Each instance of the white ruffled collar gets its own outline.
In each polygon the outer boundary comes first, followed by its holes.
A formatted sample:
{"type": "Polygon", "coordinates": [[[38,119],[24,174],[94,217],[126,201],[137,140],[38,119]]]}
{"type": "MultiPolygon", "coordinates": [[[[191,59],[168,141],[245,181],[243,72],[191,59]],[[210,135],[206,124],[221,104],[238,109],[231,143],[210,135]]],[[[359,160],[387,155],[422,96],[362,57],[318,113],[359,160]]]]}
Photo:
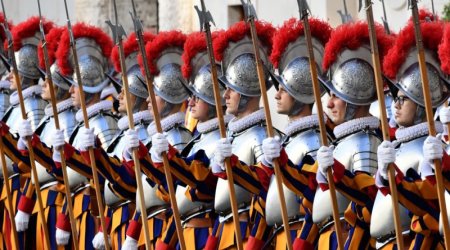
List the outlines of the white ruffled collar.
{"type": "Polygon", "coordinates": [[[358,131],[365,129],[375,129],[379,128],[380,124],[380,122],[377,117],[370,116],[369,117],[365,117],[353,119],[349,121],[343,123],[339,125],[334,128],[334,134],[337,139],[344,137],[358,131]]]}
{"type": "Polygon", "coordinates": [[[9,89],[11,84],[9,81],[3,80],[1,81],[0,82],[0,89],[9,89]]]}
{"type": "Polygon", "coordinates": [[[263,109],[260,109],[250,114],[249,115],[239,119],[235,117],[235,118],[231,119],[228,125],[228,130],[233,133],[237,133],[242,131],[260,122],[265,121],[265,114],[263,109]]]}
{"type": "MultiPolygon", "coordinates": [[[[429,134],[428,126],[427,122],[425,122],[409,127],[402,127],[397,129],[395,134],[397,143],[401,143],[409,141],[429,134]]],[[[436,132],[438,133],[442,133],[443,131],[443,127],[442,123],[436,121],[435,124],[436,132]]]]}
{"type": "MultiPolygon", "coordinates": [[[[39,85],[34,85],[22,90],[23,99],[25,99],[34,95],[40,96],[42,92],[42,87],[39,85]]],[[[13,106],[18,104],[19,103],[19,99],[18,92],[16,91],[12,93],[10,97],[10,104],[13,105],[13,106]]]]}
{"type": "MultiPolygon", "coordinates": [[[[207,133],[214,130],[218,129],[219,125],[217,116],[216,118],[214,118],[204,122],[199,122],[196,127],[198,132],[201,134],[207,133]]],[[[226,115],[222,118],[224,118],[224,122],[226,126],[233,117],[232,115],[226,115]]]]}
{"type": "Polygon", "coordinates": [[[319,126],[319,122],[318,117],[317,115],[311,115],[309,116],[303,117],[289,122],[286,128],[285,129],[285,133],[287,136],[291,136],[297,132],[310,128],[315,128],[319,126]]]}
{"type": "MultiPolygon", "coordinates": [[[[111,111],[113,104],[111,101],[105,100],[92,105],[92,106],[87,107],[87,111],[88,119],[89,119],[94,116],[103,111],[111,111]]],[[[76,119],[78,122],[82,122],[84,118],[83,119],[83,114],[81,109],[77,111],[76,115],[76,119]]]]}
{"type": "MultiPolygon", "coordinates": [[[[70,98],[65,100],[64,100],[56,104],[57,112],[58,114],[63,112],[73,107],[73,102],[70,98]]],[[[48,116],[53,117],[53,113],[52,106],[51,104],[48,104],[45,109],[45,115],[48,116]]]]}
{"type": "MultiPolygon", "coordinates": [[[[134,125],[136,125],[142,123],[146,124],[150,123],[153,119],[153,118],[150,111],[149,110],[145,110],[133,114],[134,125]]],[[[128,116],[125,116],[118,120],[118,128],[121,130],[125,130],[129,128],[129,125],[128,116]]]]}
{"type": "MultiPolygon", "coordinates": [[[[161,127],[164,133],[165,132],[169,130],[177,125],[183,125],[185,120],[185,113],[181,112],[177,112],[162,119],[161,122],[161,127]]],[[[150,137],[157,133],[156,127],[154,121],[148,126],[147,131],[150,137]]]]}

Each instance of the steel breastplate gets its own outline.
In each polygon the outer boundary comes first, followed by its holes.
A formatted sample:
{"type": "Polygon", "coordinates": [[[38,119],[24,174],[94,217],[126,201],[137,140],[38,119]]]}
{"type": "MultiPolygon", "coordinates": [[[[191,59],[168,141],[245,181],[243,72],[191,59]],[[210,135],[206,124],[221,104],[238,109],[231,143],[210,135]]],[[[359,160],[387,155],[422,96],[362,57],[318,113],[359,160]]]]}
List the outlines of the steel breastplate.
{"type": "Polygon", "coordinates": [[[214,152],[215,146],[217,142],[221,137],[220,138],[220,133],[218,129],[203,134],[201,134],[199,138],[196,140],[189,142],[194,144],[189,152],[188,156],[190,156],[194,154],[200,150],[204,150],[205,154],[210,160],[214,152]]]}
{"type": "MultiPolygon", "coordinates": [[[[149,209],[158,206],[170,206],[170,204],[162,200],[158,197],[156,193],[158,189],[158,186],[156,185],[153,187],[148,183],[147,178],[145,175],[141,175],[143,187],[144,199],[146,209],[149,209]]],[[[140,212],[141,211],[140,206],[140,202],[139,193],[137,190],[136,195],[136,202],[137,206],[136,207],[136,211],[140,212]]]]}
{"type": "MultiPolygon", "coordinates": [[[[385,196],[379,191],[378,191],[372,212],[372,216],[370,230],[372,236],[378,238],[395,232],[394,220],[392,210],[393,212],[393,207],[390,193],[385,196]]],[[[400,170],[405,174],[411,168],[417,171],[420,163],[423,158],[423,151],[422,147],[426,137],[420,137],[410,141],[402,143],[396,152],[396,159],[395,163],[400,170]]],[[[411,219],[408,215],[407,209],[399,203],[400,220],[403,230],[405,231],[409,229],[411,219]]]]}
{"type": "Polygon", "coordinates": [[[200,211],[204,208],[212,208],[213,204],[212,203],[200,202],[194,202],[190,200],[186,197],[186,192],[188,188],[187,186],[185,187],[178,185],[177,184],[176,191],[176,197],[177,203],[181,217],[184,218],[196,212],[200,211]]]}
{"type": "MultiPolygon", "coordinates": [[[[319,134],[314,130],[307,130],[291,136],[286,142],[285,150],[293,164],[298,165],[306,154],[309,154],[315,158],[317,150],[320,146],[319,134]]],[[[270,182],[266,200],[266,204],[271,204],[270,206],[266,206],[266,220],[268,224],[272,226],[276,224],[279,225],[283,223],[282,221],[281,208],[275,176],[272,176],[270,182]]],[[[300,204],[296,195],[283,184],[283,190],[286,201],[288,216],[290,219],[300,215],[300,204]]]]}
{"type": "Polygon", "coordinates": [[[116,195],[114,191],[110,188],[110,182],[107,180],[105,180],[104,196],[106,205],[110,206],[108,207],[113,207],[117,204],[124,201],[125,200],[116,195]]]}
{"type": "Polygon", "coordinates": [[[176,126],[172,128],[165,132],[166,137],[170,144],[180,152],[182,151],[192,138],[192,135],[189,130],[182,126],[176,126]]]}
{"type": "Polygon", "coordinates": [[[381,142],[379,138],[371,131],[359,131],[343,138],[338,141],[333,154],[334,158],[338,161],[348,170],[352,172],[358,171],[362,171],[368,173],[372,175],[376,173],[378,167],[377,158],[377,150],[378,146],[381,142]]]}
{"type": "MultiPolygon", "coordinates": [[[[265,126],[255,125],[239,133],[233,134],[232,151],[234,155],[238,156],[239,160],[248,165],[252,165],[261,161],[262,153],[262,147],[261,149],[262,142],[266,137],[265,126]]],[[[231,210],[231,206],[229,198],[230,192],[227,180],[219,178],[217,183],[214,206],[215,210],[220,214],[228,214],[231,210]]],[[[236,201],[239,208],[249,204],[252,198],[251,194],[243,188],[235,184],[236,201]]]]}
{"type": "MultiPolygon", "coordinates": [[[[17,129],[19,121],[21,121],[22,117],[21,116],[20,107],[17,105],[13,106],[11,106],[7,111],[2,119],[9,127],[9,131],[13,134],[18,136],[17,133],[18,133],[17,129]]],[[[13,175],[15,172],[13,168],[14,162],[5,154],[6,165],[7,169],[8,175],[9,176],[13,175]]],[[[0,171],[0,174],[3,178],[3,171],[0,171]]]]}
{"type": "Polygon", "coordinates": [[[0,90],[0,119],[2,119],[5,114],[7,110],[10,105],[9,98],[9,94],[3,93],[1,89],[0,90]]]}
{"type": "MultiPolygon", "coordinates": [[[[271,204],[270,206],[266,206],[266,221],[269,226],[280,225],[284,222],[282,220],[280,200],[278,194],[276,179],[275,175],[272,175],[271,177],[268,194],[267,195],[266,204],[271,204]]],[[[285,198],[288,218],[292,219],[300,215],[300,204],[297,199],[297,195],[289,189],[283,184],[283,191],[285,198]]]]}
{"type": "MultiPolygon", "coordinates": [[[[313,205],[313,223],[321,223],[332,216],[332,205],[330,193],[330,190],[322,191],[321,187],[318,187],[315,194],[313,205]]],[[[339,214],[342,216],[344,213],[347,207],[351,202],[339,192],[336,192],[338,207],[339,214]]]]}
{"type": "MultiPolygon", "coordinates": [[[[375,238],[379,238],[386,235],[395,233],[395,229],[393,213],[393,208],[391,195],[389,194],[385,196],[378,190],[377,194],[372,212],[370,227],[370,232],[371,236],[375,238]]],[[[404,231],[408,230],[410,226],[411,220],[408,215],[408,210],[403,206],[399,203],[399,210],[400,220],[401,226],[404,231]]]]}
{"type": "Polygon", "coordinates": [[[94,128],[94,133],[99,139],[101,143],[102,148],[106,150],[109,145],[114,137],[119,131],[117,124],[117,119],[111,115],[107,113],[101,113],[89,119],[89,124],[91,128],[94,128]]]}

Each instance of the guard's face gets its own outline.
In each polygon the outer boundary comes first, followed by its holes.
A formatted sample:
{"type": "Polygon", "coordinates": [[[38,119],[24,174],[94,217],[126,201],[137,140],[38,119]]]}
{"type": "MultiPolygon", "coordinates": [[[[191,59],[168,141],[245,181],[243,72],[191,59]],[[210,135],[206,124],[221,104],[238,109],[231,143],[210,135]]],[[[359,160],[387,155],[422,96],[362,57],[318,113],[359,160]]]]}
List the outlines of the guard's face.
{"type": "Polygon", "coordinates": [[[330,97],[327,104],[327,107],[329,111],[327,113],[332,122],[336,125],[342,124],[345,120],[345,116],[347,104],[346,102],[338,97],[333,93],[331,91],[330,96],[330,97]]]}
{"type": "Polygon", "coordinates": [[[11,70],[6,79],[11,83],[10,88],[10,89],[14,91],[15,90],[17,90],[17,86],[18,86],[19,79],[16,79],[15,75],[13,74],[13,70],[11,70]]]}
{"type": "Polygon", "coordinates": [[[293,107],[295,102],[295,99],[280,85],[278,90],[275,96],[275,98],[277,102],[277,111],[279,114],[283,114],[288,115],[293,107]]]}
{"type": "Polygon", "coordinates": [[[396,101],[394,105],[395,109],[395,111],[394,115],[396,123],[400,126],[404,127],[408,127],[414,125],[414,121],[415,115],[417,108],[417,104],[407,97],[402,91],[398,91],[396,101]]]}
{"type": "Polygon", "coordinates": [[[71,95],[71,99],[75,107],[80,108],[81,106],[81,101],[79,88],[76,86],[72,85],[69,90],[69,92],[71,95]]]}
{"type": "Polygon", "coordinates": [[[227,109],[226,110],[226,111],[228,114],[237,115],[238,111],[239,104],[241,96],[238,92],[235,91],[228,87],[224,93],[224,96],[223,96],[225,100],[227,109]]]}
{"type": "MultiPolygon", "coordinates": [[[[158,113],[161,114],[166,104],[166,101],[164,99],[157,95],[155,95],[155,100],[157,108],[158,113]]],[[[154,117],[154,115],[152,105],[150,98],[149,96],[147,99],[148,104],[148,108],[150,111],[153,117],[154,117]]]]}
{"type": "MultiPolygon", "coordinates": [[[[43,86],[41,95],[42,99],[49,101],[51,100],[51,95],[50,86],[48,81],[47,79],[43,82],[43,86]]],[[[56,89],[54,89],[55,91],[56,93],[56,89]]],[[[56,88],[56,86],[53,87],[56,88]]]]}
{"type": "Polygon", "coordinates": [[[192,118],[199,120],[201,122],[207,121],[209,117],[208,116],[210,106],[206,102],[199,98],[195,96],[191,96],[188,103],[189,111],[191,114],[192,118]]]}
{"type": "MultiPolygon", "coordinates": [[[[125,113],[127,112],[126,107],[126,101],[125,96],[124,89],[122,89],[117,98],[118,98],[119,104],[118,111],[121,113],[125,113]]],[[[136,101],[136,96],[132,95],[134,94],[129,94],[130,100],[130,104],[133,105],[136,101]]]]}

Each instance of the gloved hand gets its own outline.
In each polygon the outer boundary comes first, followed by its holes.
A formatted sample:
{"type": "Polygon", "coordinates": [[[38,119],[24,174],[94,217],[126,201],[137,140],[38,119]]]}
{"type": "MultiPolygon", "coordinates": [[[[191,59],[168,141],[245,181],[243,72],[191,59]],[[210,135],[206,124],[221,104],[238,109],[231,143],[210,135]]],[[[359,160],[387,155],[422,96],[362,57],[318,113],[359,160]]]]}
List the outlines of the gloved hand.
{"type": "MultiPolygon", "coordinates": [[[[93,240],[92,239],[92,243],[95,249],[105,249],[105,244],[103,232],[98,232],[95,236],[93,240]]],[[[108,234],[108,240],[110,246],[111,244],[111,240],[109,235],[108,234]]]]}
{"type": "Polygon", "coordinates": [[[52,144],[53,148],[58,150],[62,148],[64,146],[65,142],[64,131],[62,130],[58,130],[58,129],[54,131],[54,134],[52,138],[52,144]]]}
{"type": "Polygon", "coordinates": [[[423,151],[424,159],[431,163],[432,161],[437,160],[442,160],[444,152],[443,151],[443,144],[441,140],[441,135],[437,135],[436,137],[430,136],[427,137],[425,141],[424,140],[423,151]]]}
{"type": "Polygon", "coordinates": [[[18,128],[18,132],[20,137],[23,138],[31,137],[33,134],[33,132],[31,126],[31,122],[27,120],[23,120],[23,118],[19,123],[18,128]]]}
{"type": "Polygon", "coordinates": [[[129,129],[124,133],[124,137],[123,139],[125,142],[125,146],[123,150],[123,156],[126,161],[128,161],[132,160],[132,150],[135,148],[139,147],[139,139],[137,133],[137,132],[138,131],[129,129]]]}
{"type": "Polygon", "coordinates": [[[269,167],[272,167],[273,161],[273,159],[278,158],[280,155],[281,149],[282,149],[279,135],[274,137],[271,137],[264,139],[262,145],[262,149],[264,157],[263,160],[263,164],[269,167]]]}
{"type": "Polygon", "coordinates": [[[20,210],[18,210],[16,215],[15,218],[15,222],[17,231],[20,232],[26,231],[28,228],[29,221],[30,217],[30,214],[22,211],[20,210]]]}
{"type": "Polygon", "coordinates": [[[334,146],[321,146],[317,152],[318,172],[319,172],[324,176],[326,177],[327,175],[328,168],[332,167],[334,163],[333,150],[334,152],[334,146]]]}
{"type": "Polygon", "coordinates": [[[79,131],[80,135],[79,140],[80,138],[80,148],[78,148],[82,151],[85,151],[89,149],[90,147],[94,147],[95,143],[95,139],[94,130],[93,128],[86,129],[85,127],[81,127],[79,131]]]}
{"type": "Polygon", "coordinates": [[[122,246],[122,250],[136,250],[137,248],[137,242],[138,244],[137,240],[129,236],[126,236],[126,238],[123,245],[122,246]]]}
{"type": "Polygon", "coordinates": [[[378,165],[378,170],[381,177],[386,180],[388,179],[388,168],[389,164],[395,162],[396,158],[396,151],[393,143],[389,141],[383,141],[378,147],[377,151],[378,165]]]}
{"type": "Polygon", "coordinates": [[[61,229],[57,228],[56,229],[56,234],[55,232],[56,240],[57,245],[62,245],[60,246],[67,245],[69,242],[69,238],[70,240],[71,233],[61,229]]]}
{"type": "Polygon", "coordinates": [[[160,133],[157,133],[152,136],[152,146],[150,150],[151,157],[153,162],[158,163],[159,163],[163,162],[162,155],[163,152],[168,152],[169,150],[169,143],[165,135],[160,133]]]}
{"type": "Polygon", "coordinates": [[[212,168],[213,173],[219,173],[224,171],[224,164],[225,158],[230,157],[232,154],[232,149],[231,140],[227,138],[221,138],[216,144],[215,150],[214,151],[214,155],[213,159],[212,168]]]}
{"type": "Polygon", "coordinates": [[[439,116],[440,120],[443,124],[446,124],[450,122],[450,106],[445,107],[444,105],[440,110],[439,112],[439,116]]]}

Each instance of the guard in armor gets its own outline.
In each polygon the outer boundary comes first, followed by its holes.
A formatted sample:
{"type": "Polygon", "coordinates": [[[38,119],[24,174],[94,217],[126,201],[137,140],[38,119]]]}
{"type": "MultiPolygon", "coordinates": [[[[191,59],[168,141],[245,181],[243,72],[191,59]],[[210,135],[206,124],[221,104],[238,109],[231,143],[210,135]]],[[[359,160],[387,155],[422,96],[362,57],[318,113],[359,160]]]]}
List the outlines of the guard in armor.
{"type": "MultiPolygon", "coordinates": [[[[335,29],[325,48],[325,53],[323,63],[323,70],[329,70],[329,79],[323,79],[323,83],[329,92],[330,98],[327,104],[329,119],[337,126],[332,130],[336,139],[331,146],[321,146],[317,153],[318,169],[316,179],[319,184],[313,203],[313,221],[319,224],[320,229],[319,248],[335,249],[337,244],[332,215],[332,207],[328,188],[327,171],[330,166],[333,171],[334,181],[336,186],[339,212],[345,219],[345,225],[349,227],[348,236],[345,245],[345,249],[368,248],[375,246],[368,229],[371,221],[371,213],[377,190],[373,176],[377,170],[377,148],[380,143],[379,119],[369,114],[370,104],[376,99],[375,78],[370,49],[369,29],[367,23],[358,22],[345,24],[335,29]]],[[[394,40],[386,34],[381,26],[376,26],[376,33],[380,54],[381,61],[394,40]]]]}
{"type": "MultiPolygon", "coordinates": [[[[34,182],[26,186],[23,192],[25,194],[20,198],[18,211],[15,219],[17,231],[21,232],[27,230],[30,235],[26,243],[38,249],[44,249],[44,244],[41,237],[33,237],[37,232],[39,236],[44,234],[42,227],[45,225],[48,229],[51,247],[56,249],[57,245],[54,237],[56,229],[55,224],[58,212],[60,211],[64,202],[65,193],[63,184],[57,181],[63,179],[61,170],[55,168],[52,162],[39,157],[35,157],[38,176],[42,196],[43,198],[44,210],[47,215],[46,225],[42,222],[37,214],[39,210],[35,202],[36,197],[32,196],[35,192],[34,182]]],[[[64,138],[68,141],[70,136],[76,125],[75,115],[76,111],[69,94],[70,83],[61,77],[57,63],[55,53],[59,43],[60,35],[64,28],[53,27],[46,36],[47,46],[49,53],[49,63],[51,63],[52,78],[54,86],[58,116],[61,128],[64,132],[64,138]]],[[[45,114],[34,133],[28,120],[23,120],[19,125],[18,131],[20,136],[18,147],[21,152],[28,152],[26,139],[31,136],[33,141],[40,141],[46,145],[51,145],[52,136],[56,128],[51,103],[45,109],[45,114]]],[[[39,66],[44,82],[41,97],[47,101],[51,102],[51,97],[49,84],[45,70],[45,60],[41,43],[38,47],[39,66]]]]}
{"type": "MultiPolygon", "coordinates": [[[[16,90],[18,85],[21,84],[25,110],[27,114],[27,118],[30,123],[30,130],[34,131],[38,127],[39,121],[44,117],[44,110],[47,102],[41,98],[42,88],[38,83],[40,78],[39,65],[37,50],[41,37],[39,29],[39,17],[33,17],[21,23],[20,23],[11,30],[14,48],[16,60],[20,79],[16,79],[12,73],[8,75],[7,80],[11,83],[10,90],[12,91],[9,102],[10,105],[2,118],[2,127],[6,157],[7,166],[9,178],[9,185],[11,185],[11,192],[14,214],[20,206],[19,201],[22,194],[21,189],[25,184],[30,182],[30,168],[21,169],[22,164],[16,164],[21,161],[15,157],[19,154],[17,145],[17,129],[22,120],[18,94],[16,90]],[[7,139],[11,144],[7,143],[7,139]]],[[[5,209],[4,214],[5,220],[2,231],[5,232],[5,246],[12,247],[12,239],[9,216],[5,209]]],[[[24,247],[25,241],[24,233],[19,233],[19,247],[24,247]]],[[[49,22],[44,22],[44,31],[47,32],[53,27],[53,23],[49,22]]],[[[6,199],[6,192],[2,191],[2,200],[6,199]]],[[[21,160],[29,162],[28,155],[21,160]]]]}
{"type": "MultiPolygon", "coordinates": [[[[127,133],[133,132],[133,135],[140,140],[145,140],[148,136],[146,129],[153,119],[150,113],[147,109],[147,103],[148,93],[137,59],[139,46],[134,33],[124,42],[125,61],[127,68],[125,73],[127,77],[128,81],[133,114],[135,130],[126,132],[129,127],[124,92],[123,88],[118,97],[119,104],[118,111],[124,115],[118,122],[119,133],[114,137],[106,150],[101,147],[95,147],[96,156],[96,166],[101,175],[106,179],[104,187],[104,196],[106,205],[105,216],[112,243],[113,249],[120,249],[125,239],[128,223],[134,213],[135,207],[134,202],[137,185],[135,179],[134,169],[122,163],[122,156],[124,149],[129,148],[125,135],[127,133]]],[[[116,72],[121,72],[118,47],[114,47],[111,54],[111,58],[116,72]]],[[[103,228],[100,228],[94,239],[93,244],[96,249],[104,248],[103,228]]],[[[95,146],[94,134],[90,130],[87,133],[80,135],[81,140],[91,141],[89,143],[95,146]]],[[[154,39],[154,35],[145,32],[144,39],[146,43],[154,39]]],[[[85,157],[86,164],[90,163],[89,157],[85,157]]],[[[114,82],[115,85],[122,86],[122,82],[114,82]]],[[[89,152],[80,152],[87,156],[89,152]]]]}
{"type": "MultiPolygon", "coordinates": [[[[77,23],[72,27],[79,59],[79,66],[85,93],[87,112],[91,129],[98,139],[98,145],[106,149],[118,130],[116,118],[111,113],[112,102],[106,101],[100,101],[100,92],[109,81],[105,74],[110,66],[109,62],[112,46],[112,41],[107,34],[98,28],[81,23],[77,23]]],[[[91,166],[85,162],[81,152],[86,151],[91,142],[82,136],[91,132],[84,127],[82,112],[80,109],[75,115],[77,124],[69,138],[69,143],[65,142],[65,131],[56,130],[51,141],[52,148],[42,143],[36,143],[34,147],[37,154],[44,156],[48,159],[53,159],[56,168],[60,168],[61,156],[58,149],[64,146],[70,188],[73,194],[72,198],[76,223],[79,235],[79,242],[72,242],[83,249],[93,249],[92,241],[96,232],[97,224],[93,214],[95,204],[91,202],[92,192],[89,180],[92,176],[91,166]]],[[[73,75],[75,66],[70,53],[70,39],[68,30],[64,30],[61,35],[61,39],[56,53],[58,58],[57,64],[62,76],[73,75]]],[[[66,203],[58,215],[56,223],[56,241],[58,245],[68,245],[70,238],[70,223],[66,209],[66,203]]],[[[73,80],[66,78],[71,84],[69,91],[73,106],[80,108],[80,94],[75,75],[73,80]]]]}
{"type": "MultiPolygon", "coordinates": [[[[272,62],[277,69],[280,75],[273,75],[275,86],[278,91],[275,97],[277,104],[277,112],[288,116],[289,122],[284,132],[285,134],[281,142],[273,138],[268,138],[263,141],[263,152],[265,156],[264,162],[267,167],[272,167],[272,159],[280,157],[280,152],[283,145],[283,156],[280,160],[283,175],[284,191],[287,207],[288,216],[290,220],[290,228],[295,249],[312,249],[316,245],[318,237],[318,226],[312,222],[312,203],[314,198],[315,188],[311,188],[310,182],[315,178],[315,171],[310,170],[315,160],[317,151],[320,146],[320,137],[318,129],[318,115],[312,115],[312,109],[314,101],[313,90],[308,57],[308,50],[304,33],[302,22],[294,18],[287,21],[274,35],[274,45],[271,57],[272,62]]],[[[273,205],[266,207],[266,218],[268,225],[275,227],[273,236],[275,249],[285,249],[286,239],[280,208],[281,207],[274,174],[271,176],[266,202],[273,205]]],[[[324,52],[324,47],[330,36],[332,29],[327,23],[316,19],[310,19],[313,46],[317,65],[321,65],[324,52]]],[[[318,74],[325,76],[324,72],[318,74]]]]}
{"type": "MultiPolygon", "coordinates": [[[[184,45],[182,73],[188,82],[187,87],[191,95],[188,104],[190,116],[198,121],[197,128],[198,134],[189,142],[180,155],[172,146],[168,154],[171,171],[179,181],[176,190],[176,196],[181,218],[186,245],[198,249],[204,249],[216,216],[213,210],[215,187],[218,179],[209,168],[209,163],[212,158],[215,144],[220,138],[218,119],[216,117],[215,103],[208,55],[206,49],[205,33],[197,32],[188,36],[184,45]]],[[[156,137],[152,142],[152,152],[158,155],[155,158],[162,159],[161,153],[170,147],[167,139],[156,137]]],[[[158,248],[175,249],[177,241],[172,239],[176,236],[173,230],[171,235],[167,234],[158,244],[158,248]]],[[[219,33],[212,33],[213,41],[219,33]]],[[[224,116],[225,122],[229,120],[230,116],[224,116]]],[[[168,226],[174,228],[174,222],[168,226]]],[[[225,88],[221,88],[222,94],[225,88]]],[[[221,105],[225,106],[224,100],[221,105]]]]}
{"type": "MultiPolygon", "coordinates": [[[[214,207],[219,216],[215,223],[212,234],[209,239],[210,249],[225,249],[236,247],[234,228],[229,197],[229,190],[224,165],[224,159],[230,156],[234,175],[236,196],[239,212],[239,219],[242,230],[242,237],[246,249],[261,249],[271,234],[271,227],[267,226],[265,218],[265,199],[270,176],[265,172],[266,167],[261,164],[264,156],[262,150],[262,141],[267,137],[264,112],[259,106],[261,94],[252,42],[249,28],[246,23],[242,21],[234,25],[214,40],[215,58],[221,62],[223,75],[219,79],[227,88],[224,94],[227,108],[226,112],[235,116],[228,124],[227,139],[220,139],[216,146],[212,163],[212,170],[219,178],[216,189],[214,207]]],[[[265,67],[264,73],[268,89],[272,86],[269,77],[269,71],[273,69],[268,57],[271,52],[272,46],[272,37],[275,30],[270,24],[257,21],[256,28],[260,43],[261,58],[265,67]]]]}
{"type": "MultiPolygon", "coordinates": [[[[439,233],[439,210],[433,160],[442,160],[443,171],[448,171],[449,163],[448,156],[443,149],[443,143],[439,137],[428,136],[428,132],[420,72],[415,42],[410,39],[414,34],[414,24],[410,21],[407,26],[400,31],[394,45],[387,55],[383,65],[385,75],[394,81],[392,92],[395,99],[395,119],[400,128],[396,132],[397,141],[393,143],[385,140],[378,148],[378,156],[379,168],[376,178],[376,183],[380,190],[374,205],[372,220],[378,222],[371,225],[371,235],[377,238],[377,247],[385,249],[392,249],[395,245],[395,233],[392,222],[392,205],[389,195],[388,170],[388,163],[395,163],[396,171],[397,188],[401,211],[401,220],[404,231],[405,240],[411,237],[415,237],[410,246],[416,249],[444,249],[443,240],[439,233]]],[[[440,68],[442,63],[438,56],[438,46],[442,38],[444,23],[438,22],[424,22],[419,25],[422,31],[426,61],[426,65],[431,93],[432,108],[436,108],[448,99],[448,86],[445,82],[445,75],[440,68]]],[[[443,133],[442,123],[436,122],[436,132],[443,133]]],[[[447,124],[448,119],[442,119],[447,124]]]]}
{"type": "MultiPolygon", "coordinates": [[[[155,147],[152,147],[153,141],[166,138],[175,151],[181,152],[192,138],[191,132],[184,125],[185,113],[180,111],[189,94],[184,84],[181,69],[182,61],[181,57],[186,36],[178,31],[161,32],[150,42],[145,45],[150,72],[154,77],[154,88],[158,112],[161,118],[161,124],[164,135],[157,132],[154,122],[150,124],[147,129],[149,140],[144,140],[143,143],[135,144],[136,138],[129,138],[128,144],[139,147],[139,158],[144,175],[142,175],[145,197],[145,204],[148,216],[147,225],[150,229],[150,237],[153,245],[164,244],[161,240],[166,239],[172,242],[177,241],[176,235],[173,234],[175,227],[170,206],[170,201],[160,154],[154,153],[155,147]]],[[[144,236],[140,223],[140,209],[137,205],[135,215],[129,226],[124,247],[135,247],[144,245],[144,236]]],[[[133,164],[130,148],[125,150],[124,157],[127,164],[133,164]]],[[[139,204],[139,196],[136,194],[136,204],[139,204]]],[[[153,110],[149,99],[148,109],[153,110]]]]}

